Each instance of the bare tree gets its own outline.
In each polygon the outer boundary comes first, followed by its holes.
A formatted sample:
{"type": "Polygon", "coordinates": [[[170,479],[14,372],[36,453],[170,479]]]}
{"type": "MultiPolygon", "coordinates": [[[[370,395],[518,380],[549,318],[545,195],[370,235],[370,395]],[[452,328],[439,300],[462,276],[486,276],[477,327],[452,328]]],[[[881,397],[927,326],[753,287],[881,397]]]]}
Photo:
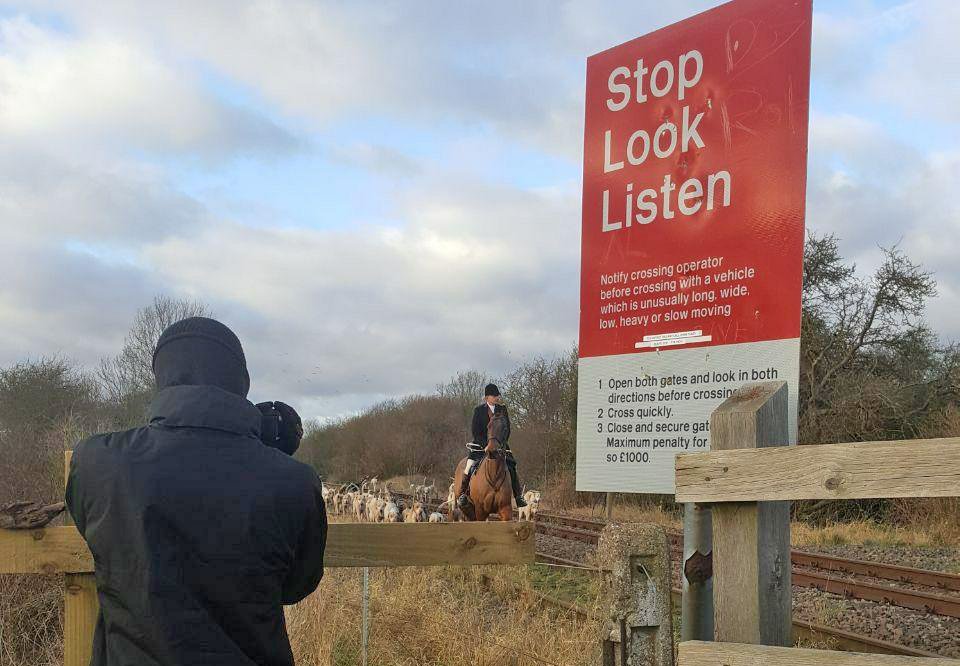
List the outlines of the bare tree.
{"type": "MultiPolygon", "coordinates": [[[[942,346],[923,320],[926,301],[937,293],[933,276],[911,261],[898,247],[883,250],[883,262],[871,276],[860,276],[854,264],[842,261],[835,236],[809,236],[805,249],[800,381],[799,442],[811,444],[865,440],[906,439],[924,435],[959,398],[960,354],[955,346],[942,346]]],[[[795,503],[795,515],[806,520],[885,519],[891,503],[884,500],[851,502],[795,503]]]]}
{"type": "Polygon", "coordinates": [[[452,401],[458,405],[463,416],[465,430],[469,430],[469,421],[473,408],[481,401],[485,385],[490,381],[487,374],[476,370],[467,370],[460,372],[447,382],[438,385],[436,391],[438,396],[452,401]]]}
{"type": "Polygon", "coordinates": [[[95,404],[96,387],[92,379],[68,360],[60,357],[53,357],[32,361],[25,361],[0,370],[0,430],[17,436],[49,430],[70,414],[90,411],[95,404]]]}
{"type": "Polygon", "coordinates": [[[16,499],[49,502],[63,496],[63,451],[81,437],[103,428],[103,409],[97,398],[96,386],[92,378],[65,359],[57,357],[25,362],[0,370],[0,503],[16,499]]]}
{"type": "Polygon", "coordinates": [[[202,302],[157,295],[151,305],[138,310],[120,352],[113,358],[101,360],[97,373],[99,383],[108,400],[118,407],[118,425],[133,425],[142,418],[144,410],[154,391],[154,380],[152,368],[153,353],[159,336],[169,325],[186,318],[196,316],[212,316],[209,308],[202,302]]]}
{"type": "MultiPolygon", "coordinates": [[[[805,246],[800,377],[800,442],[809,444],[880,439],[903,439],[940,433],[955,435],[960,416],[960,345],[942,345],[923,319],[925,304],[937,292],[933,276],[895,247],[883,250],[883,263],[867,276],[841,257],[836,237],[810,235],[805,246]]],[[[360,415],[314,431],[304,449],[336,476],[423,472],[441,476],[461,452],[457,431],[468,426],[470,412],[479,399],[488,376],[476,371],[465,371],[437,387],[437,396],[385,402],[360,415]]],[[[521,465],[523,480],[551,489],[556,498],[585,499],[574,492],[577,383],[577,354],[576,349],[553,359],[536,358],[521,365],[499,382],[514,424],[510,443],[521,465]]],[[[889,503],[867,502],[794,503],[798,515],[815,521],[866,517],[886,519],[889,503]]]]}
{"type": "Polygon", "coordinates": [[[911,435],[909,418],[926,411],[939,394],[950,388],[949,376],[956,354],[945,355],[923,320],[925,302],[937,292],[933,276],[908,259],[898,248],[884,249],[884,261],[871,277],[858,277],[855,265],[842,262],[835,236],[809,237],[805,251],[801,376],[801,438],[806,441],[838,441],[847,438],[911,435]],[[841,425],[840,421],[855,415],[869,418],[870,424],[862,420],[841,425]],[[864,409],[853,409],[854,402],[863,405],[864,409]],[[891,420],[902,422],[898,428],[891,420]]]}
{"type": "Polygon", "coordinates": [[[529,464],[535,461],[542,464],[541,481],[545,482],[556,471],[570,471],[574,467],[575,453],[577,394],[577,351],[575,347],[566,354],[550,359],[536,358],[521,365],[504,379],[504,397],[510,409],[511,419],[516,427],[513,437],[515,454],[520,461],[529,464]]]}

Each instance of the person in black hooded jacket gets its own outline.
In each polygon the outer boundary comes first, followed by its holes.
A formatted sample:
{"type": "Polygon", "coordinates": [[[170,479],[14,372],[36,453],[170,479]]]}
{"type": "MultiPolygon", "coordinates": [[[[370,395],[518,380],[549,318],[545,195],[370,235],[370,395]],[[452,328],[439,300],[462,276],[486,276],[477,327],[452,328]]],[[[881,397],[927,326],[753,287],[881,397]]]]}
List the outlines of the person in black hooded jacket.
{"type": "Polygon", "coordinates": [[[327,523],[319,478],[311,468],[260,441],[261,411],[245,399],[250,383],[240,341],[225,325],[210,319],[197,317],[174,323],[160,337],[152,360],[158,391],[151,405],[147,427],[94,436],[78,444],[73,454],[66,493],[67,507],[93,555],[100,607],[90,666],[293,666],[282,606],[298,602],[313,591],[322,577],[327,523]]]}

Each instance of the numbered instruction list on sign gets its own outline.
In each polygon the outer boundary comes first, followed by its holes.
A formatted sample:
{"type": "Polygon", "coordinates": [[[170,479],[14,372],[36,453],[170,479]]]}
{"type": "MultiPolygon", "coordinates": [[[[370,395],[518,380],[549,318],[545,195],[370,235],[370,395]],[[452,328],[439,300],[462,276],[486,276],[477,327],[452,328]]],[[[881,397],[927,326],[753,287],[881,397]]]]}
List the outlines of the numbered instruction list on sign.
{"type": "Polygon", "coordinates": [[[709,414],[736,389],[748,383],[777,380],[788,382],[792,438],[796,433],[810,48],[811,8],[810,0],[737,0],[588,58],[585,125],[577,459],[577,490],[673,494],[675,454],[710,449],[709,414]]]}

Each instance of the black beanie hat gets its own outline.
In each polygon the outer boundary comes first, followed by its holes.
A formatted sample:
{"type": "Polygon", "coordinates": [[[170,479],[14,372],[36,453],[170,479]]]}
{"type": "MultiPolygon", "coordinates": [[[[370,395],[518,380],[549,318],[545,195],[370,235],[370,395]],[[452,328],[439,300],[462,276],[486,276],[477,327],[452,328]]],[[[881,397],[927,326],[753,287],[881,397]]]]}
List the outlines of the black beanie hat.
{"type": "Polygon", "coordinates": [[[498,388],[495,384],[491,383],[485,386],[484,393],[484,397],[491,396],[501,396],[498,388]]]}
{"type": "Polygon", "coordinates": [[[242,346],[236,335],[224,324],[206,317],[191,317],[172,324],[161,334],[153,354],[153,369],[158,389],[179,385],[213,385],[246,398],[249,387],[249,378],[242,346]]]}

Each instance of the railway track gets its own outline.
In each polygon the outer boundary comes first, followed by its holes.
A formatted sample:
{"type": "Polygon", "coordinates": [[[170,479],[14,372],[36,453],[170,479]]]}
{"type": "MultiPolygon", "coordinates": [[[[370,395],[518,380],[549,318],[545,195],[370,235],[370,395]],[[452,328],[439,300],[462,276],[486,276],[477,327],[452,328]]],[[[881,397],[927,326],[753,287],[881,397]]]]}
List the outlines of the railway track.
{"type": "MultiPolygon", "coordinates": [[[[925,657],[942,657],[942,655],[932,652],[825,625],[809,622],[794,618],[793,623],[793,636],[794,642],[801,639],[809,641],[818,641],[828,640],[839,649],[857,652],[925,657]]],[[[542,603],[560,608],[586,618],[601,619],[593,612],[570,603],[536,591],[533,595],[542,603]]],[[[597,573],[597,569],[587,567],[582,563],[551,555],[547,553],[537,552],[537,562],[587,570],[592,573],[597,573]]],[[[674,605],[678,606],[681,600],[681,590],[674,587],[671,591],[674,605]]]]}
{"type": "MultiPolygon", "coordinates": [[[[960,596],[948,593],[960,591],[960,575],[917,569],[895,565],[869,562],[792,550],[792,585],[812,588],[849,598],[879,602],[960,619],[960,596]],[[854,577],[868,577],[880,582],[858,580],[854,577]],[[903,583],[914,586],[914,588],[903,587],[903,583]]],[[[604,523],[600,521],[540,513],[536,522],[537,533],[597,545],[604,523]]],[[[682,552],[682,534],[669,533],[675,556],[682,552]]]]}
{"type": "MultiPolygon", "coordinates": [[[[960,617],[960,596],[949,596],[960,591],[960,575],[850,559],[793,550],[793,584],[818,589],[847,597],[882,602],[924,612],[960,617]],[[928,589],[914,590],[890,585],[851,580],[852,575],[928,589]]],[[[821,641],[826,638],[839,649],[862,652],[930,657],[943,657],[937,653],[795,618],[793,622],[794,637],[821,641]]],[[[541,511],[537,516],[535,529],[538,534],[581,543],[588,546],[597,544],[606,522],[551,512],[541,511]]],[[[540,563],[597,573],[597,569],[577,560],[538,550],[536,558],[540,563]]],[[[540,602],[586,617],[597,618],[591,611],[541,593],[534,593],[540,602]]],[[[676,551],[682,551],[682,534],[667,532],[677,560],[676,551]]],[[[438,510],[442,500],[435,498],[424,504],[429,511],[438,510]]],[[[673,589],[674,601],[679,604],[680,589],[673,589]]],[[[401,493],[393,493],[410,502],[414,497],[401,493]]]]}
{"type": "MultiPolygon", "coordinates": [[[[800,587],[808,587],[849,598],[879,602],[960,619],[960,595],[949,594],[960,591],[960,575],[881,563],[876,563],[793,550],[791,553],[793,584],[800,587]],[[856,580],[857,577],[875,579],[872,581],[856,580]]],[[[540,511],[536,521],[536,533],[592,545],[597,544],[606,522],[552,512],[540,511]]],[[[682,553],[682,534],[667,532],[675,555],[682,553]]],[[[433,503],[430,507],[435,509],[439,504],[433,503]]]]}
{"type": "Polygon", "coordinates": [[[795,550],[792,553],[792,561],[795,566],[802,566],[851,575],[856,575],[927,587],[945,591],[960,592],[960,575],[913,568],[909,567],[829,556],[795,550]]]}

